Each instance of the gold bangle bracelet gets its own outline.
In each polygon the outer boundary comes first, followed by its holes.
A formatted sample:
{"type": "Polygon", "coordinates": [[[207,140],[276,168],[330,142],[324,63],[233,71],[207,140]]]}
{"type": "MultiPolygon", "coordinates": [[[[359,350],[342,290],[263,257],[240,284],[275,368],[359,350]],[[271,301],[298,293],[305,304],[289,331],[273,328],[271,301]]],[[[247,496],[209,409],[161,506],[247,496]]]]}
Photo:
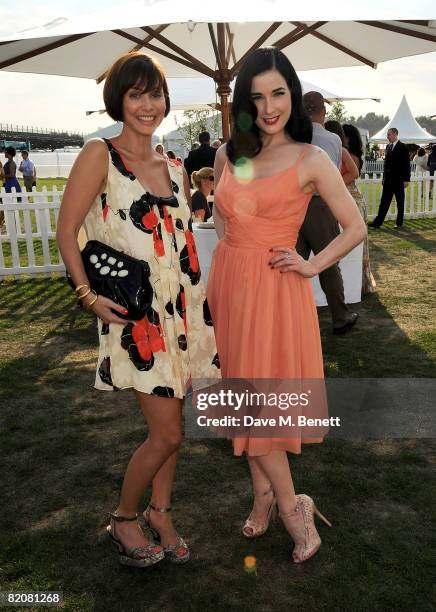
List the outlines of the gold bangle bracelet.
{"type": "Polygon", "coordinates": [[[84,294],[80,295],[77,296],[79,300],[81,300],[91,293],[92,291],[92,289],[88,288],[88,289],[84,294]]]}
{"type": "Polygon", "coordinates": [[[88,309],[97,301],[98,297],[99,296],[95,293],[96,292],[92,290],[92,291],[95,295],[94,299],[93,300],[93,301],[88,304],[85,304],[85,308],[88,309]]]}
{"type": "Polygon", "coordinates": [[[75,292],[78,294],[80,290],[86,287],[87,288],[89,288],[89,285],[87,284],[82,284],[80,285],[79,285],[75,288],[75,292]]]}

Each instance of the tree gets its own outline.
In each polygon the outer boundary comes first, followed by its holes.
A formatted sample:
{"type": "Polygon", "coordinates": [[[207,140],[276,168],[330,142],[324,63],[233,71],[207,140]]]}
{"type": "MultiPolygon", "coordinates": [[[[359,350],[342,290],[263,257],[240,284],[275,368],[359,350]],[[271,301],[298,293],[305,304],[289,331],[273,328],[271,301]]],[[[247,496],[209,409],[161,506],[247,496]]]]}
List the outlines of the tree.
{"type": "Polygon", "coordinates": [[[179,122],[176,116],[175,122],[183,140],[184,144],[187,149],[191,149],[194,142],[198,140],[198,134],[203,131],[211,131],[218,134],[218,124],[219,126],[218,114],[213,112],[212,110],[187,110],[183,112],[182,120],[179,122]]]}
{"type": "Polygon", "coordinates": [[[372,136],[380,130],[387,124],[389,120],[389,116],[377,115],[372,112],[367,114],[364,116],[359,116],[353,123],[358,127],[366,129],[369,131],[370,136],[372,136]]]}
{"type": "MultiPolygon", "coordinates": [[[[436,135],[436,119],[431,119],[430,117],[424,116],[419,116],[415,118],[419,125],[425,129],[430,133],[432,134],[432,135],[436,135]]],[[[435,136],[435,140],[436,140],[436,136],[435,136]]]]}
{"type": "Polygon", "coordinates": [[[349,122],[349,118],[347,112],[343,103],[339,100],[333,104],[327,116],[326,115],[326,120],[335,120],[342,124],[349,122]]]}

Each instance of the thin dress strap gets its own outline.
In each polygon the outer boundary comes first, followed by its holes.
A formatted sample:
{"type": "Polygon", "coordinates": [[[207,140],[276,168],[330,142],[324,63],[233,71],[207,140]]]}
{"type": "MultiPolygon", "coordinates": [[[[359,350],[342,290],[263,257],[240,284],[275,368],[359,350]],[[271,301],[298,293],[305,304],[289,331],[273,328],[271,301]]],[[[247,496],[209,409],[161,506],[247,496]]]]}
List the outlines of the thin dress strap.
{"type": "Polygon", "coordinates": [[[295,168],[298,168],[299,165],[309,150],[311,149],[312,145],[307,143],[305,143],[301,152],[294,165],[295,168]]]}

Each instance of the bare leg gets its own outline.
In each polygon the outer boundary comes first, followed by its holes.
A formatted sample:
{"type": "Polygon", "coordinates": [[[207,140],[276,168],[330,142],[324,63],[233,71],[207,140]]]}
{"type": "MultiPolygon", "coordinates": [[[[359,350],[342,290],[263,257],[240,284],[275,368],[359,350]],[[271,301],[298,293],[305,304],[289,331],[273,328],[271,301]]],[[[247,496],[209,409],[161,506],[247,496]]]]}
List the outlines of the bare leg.
{"type": "MultiPolygon", "coordinates": [[[[264,474],[265,478],[271,483],[276,497],[279,509],[281,513],[287,513],[295,509],[297,502],[290,469],[286,451],[279,450],[275,450],[266,455],[250,458],[250,463],[253,458],[259,468],[259,472],[264,474]]],[[[256,493],[259,486],[264,486],[264,481],[259,480],[258,472],[254,472],[253,488],[256,493]]]]}
{"type": "MultiPolygon", "coordinates": [[[[271,487],[271,483],[257,461],[257,457],[247,457],[251,475],[254,495],[253,508],[249,519],[261,526],[267,519],[267,514],[273,500],[274,492],[271,487]],[[270,489],[271,489],[270,493],[264,494],[270,489]]],[[[253,530],[246,528],[249,533],[253,530]]]]}
{"type": "MultiPolygon", "coordinates": [[[[178,454],[176,450],[167,460],[157,473],[153,479],[152,486],[152,495],[151,500],[156,508],[167,508],[171,506],[171,494],[176,468],[178,454]]],[[[150,520],[153,527],[158,530],[161,537],[161,541],[163,546],[175,545],[178,541],[177,534],[172,522],[171,513],[162,513],[151,510],[150,511],[150,520]]]]}
{"type": "MultiPolygon", "coordinates": [[[[140,445],[130,459],[124,478],[118,507],[116,511],[119,515],[132,516],[136,513],[141,499],[147,487],[170,457],[174,455],[169,471],[164,471],[164,481],[166,475],[172,485],[178,449],[182,440],[181,424],[182,401],[178,399],[163,398],[142,393],[135,392],[149,429],[149,435],[145,442],[140,445]]],[[[137,522],[122,522],[116,524],[117,536],[121,536],[124,544],[130,548],[147,545],[148,542],[137,522]]]]}

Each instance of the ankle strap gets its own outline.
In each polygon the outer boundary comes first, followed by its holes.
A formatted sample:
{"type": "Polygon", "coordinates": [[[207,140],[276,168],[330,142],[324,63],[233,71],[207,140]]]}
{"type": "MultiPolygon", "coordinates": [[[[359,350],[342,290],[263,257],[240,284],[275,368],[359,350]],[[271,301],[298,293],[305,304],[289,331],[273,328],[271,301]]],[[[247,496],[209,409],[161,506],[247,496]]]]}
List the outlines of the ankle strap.
{"type": "Polygon", "coordinates": [[[114,513],[110,513],[110,517],[116,521],[117,522],[133,521],[137,519],[137,514],[136,512],[134,517],[127,517],[119,515],[114,513]]]}
{"type": "Polygon", "coordinates": [[[161,513],[166,513],[171,511],[172,509],[172,507],[162,508],[157,507],[151,502],[150,501],[149,506],[150,508],[155,511],[161,513]]]}

